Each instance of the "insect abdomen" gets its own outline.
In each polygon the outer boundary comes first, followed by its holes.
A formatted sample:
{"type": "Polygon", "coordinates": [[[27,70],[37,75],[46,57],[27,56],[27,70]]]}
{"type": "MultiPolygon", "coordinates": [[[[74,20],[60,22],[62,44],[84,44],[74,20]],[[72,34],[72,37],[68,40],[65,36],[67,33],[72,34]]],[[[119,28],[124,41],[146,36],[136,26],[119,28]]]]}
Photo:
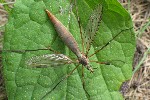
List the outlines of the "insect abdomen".
{"type": "Polygon", "coordinates": [[[66,44],[64,45],[68,45],[67,46],[77,57],[81,57],[81,53],[78,46],[76,41],[72,35],[62,23],[51,13],[47,10],[46,9],[47,15],[48,13],[49,18],[54,25],[55,29],[60,37],[61,37],[62,41],[66,44]]]}

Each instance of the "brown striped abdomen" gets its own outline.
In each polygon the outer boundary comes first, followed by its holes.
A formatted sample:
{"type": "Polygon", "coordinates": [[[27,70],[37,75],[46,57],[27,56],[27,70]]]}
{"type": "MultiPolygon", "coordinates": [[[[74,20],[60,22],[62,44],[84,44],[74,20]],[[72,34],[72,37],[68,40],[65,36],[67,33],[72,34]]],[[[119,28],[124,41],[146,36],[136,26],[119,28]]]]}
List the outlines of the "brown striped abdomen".
{"type": "Polygon", "coordinates": [[[47,10],[46,9],[47,15],[48,13],[49,18],[54,25],[55,29],[62,40],[65,44],[66,46],[67,44],[67,46],[77,57],[81,57],[82,56],[76,41],[72,35],[62,23],[51,13],[47,10]]]}

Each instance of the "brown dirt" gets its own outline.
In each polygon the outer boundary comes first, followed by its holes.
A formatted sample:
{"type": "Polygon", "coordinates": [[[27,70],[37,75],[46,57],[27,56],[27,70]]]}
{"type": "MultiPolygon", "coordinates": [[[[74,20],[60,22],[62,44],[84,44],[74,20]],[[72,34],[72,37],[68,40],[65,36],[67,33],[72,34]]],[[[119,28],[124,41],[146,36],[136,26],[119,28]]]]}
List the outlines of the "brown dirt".
{"type": "Polygon", "coordinates": [[[132,79],[127,82],[125,82],[123,86],[124,92],[124,96],[126,100],[150,100],[150,51],[149,49],[149,53],[146,54],[146,52],[149,48],[150,50],[150,24],[143,30],[143,28],[145,25],[145,24],[149,22],[150,23],[150,0],[130,0],[130,5],[128,7],[129,2],[128,2],[129,0],[120,0],[121,4],[129,11],[133,21],[135,32],[137,33],[136,38],[137,36],[136,50],[134,58],[133,67],[133,71],[141,62],[140,68],[139,70],[135,72],[135,73],[132,77],[132,79]],[[141,31],[142,29],[143,31],[141,31]],[[141,61],[142,60],[144,61],[141,61]]]}

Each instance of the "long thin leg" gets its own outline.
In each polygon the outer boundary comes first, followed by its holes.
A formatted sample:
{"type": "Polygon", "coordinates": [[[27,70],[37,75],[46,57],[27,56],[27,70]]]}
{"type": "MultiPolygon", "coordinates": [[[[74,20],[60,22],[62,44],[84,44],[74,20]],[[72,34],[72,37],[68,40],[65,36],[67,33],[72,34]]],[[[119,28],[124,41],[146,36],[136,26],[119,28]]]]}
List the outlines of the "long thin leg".
{"type": "Polygon", "coordinates": [[[65,80],[78,68],[80,64],[78,64],[73,70],[60,80],[54,87],[41,98],[41,100],[43,99],[55,89],[61,82],[65,80]]]}
{"type": "Polygon", "coordinates": [[[76,11],[77,19],[79,26],[81,39],[82,41],[82,53],[84,53],[84,42],[82,30],[80,20],[78,12],[78,9],[76,0],[74,0],[75,7],[76,11]]]}
{"type": "Polygon", "coordinates": [[[82,64],[82,84],[84,89],[85,89],[85,85],[84,76],[84,66],[82,64]]]}
{"type": "MultiPolygon", "coordinates": [[[[81,39],[82,41],[82,53],[84,53],[84,42],[82,30],[79,16],[78,11],[77,3],[76,0],[74,0],[75,7],[76,9],[76,13],[79,26],[81,39]]],[[[85,87],[84,74],[84,66],[82,64],[82,82],[83,88],[86,93],[87,96],[88,94],[88,98],[90,96],[86,90],[85,87]]]]}
{"type": "Polygon", "coordinates": [[[90,97],[90,96],[86,90],[85,87],[84,74],[84,66],[82,64],[82,85],[85,92],[88,97],[90,97]]]}
{"type": "Polygon", "coordinates": [[[29,50],[3,50],[0,52],[10,52],[23,53],[27,52],[34,51],[47,50],[51,51],[55,53],[60,54],[60,53],[56,51],[51,48],[47,48],[43,49],[39,49],[29,50]]]}
{"type": "MultiPolygon", "coordinates": [[[[60,52],[53,50],[55,49],[49,48],[44,48],[46,49],[41,49],[29,50],[4,50],[0,51],[0,55],[2,52],[11,52],[22,53],[36,51],[43,50],[47,50],[51,51],[55,54],[62,54],[60,52]]],[[[69,58],[71,57],[67,56],[69,58]]],[[[74,59],[74,58],[70,58],[72,59],[74,59]]],[[[45,57],[44,59],[46,59],[45,57]]],[[[39,55],[39,57],[40,57],[40,56],[39,55]]]]}
{"type": "Polygon", "coordinates": [[[89,62],[94,62],[100,64],[111,65],[111,63],[112,61],[115,62],[113,61],[121,62],[125,64],[125,62],[121,60],[111,60],[111,61],[107,62],[103,62],[95,61],[91,61],[89,62]]]}
{"type": "Polygon", "coordinates": [[[103,62],[95,61],[91,60],[90,62],[94,62],[100,64],[110,65],[111,64],[107,62],[103,62]]]}
{"type": "Polygon", "coordinates": [[[123,30],[117,34],[110,40],[98,50],[97,50],[92,54],[89,56],[89,58],[93,56],[93,55],[97,53],[103,49],[107,46],[109,45],[107,44],[109,44],[117,37],[124,31],[132,29],[134,27],[131,27],[131,28],[123,30]]]}

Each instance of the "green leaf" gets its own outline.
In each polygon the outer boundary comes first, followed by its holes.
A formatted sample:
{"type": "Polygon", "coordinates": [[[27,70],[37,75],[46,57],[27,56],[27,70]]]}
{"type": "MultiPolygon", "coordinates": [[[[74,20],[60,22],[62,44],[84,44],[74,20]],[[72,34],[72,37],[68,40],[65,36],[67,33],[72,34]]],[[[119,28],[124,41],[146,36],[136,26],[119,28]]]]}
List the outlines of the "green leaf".
{"type": "MultiPolygon", "coordinates": [[[[97,4],[101,3],[103,6],[102,22],[95,38],[93,44],[89,53],[92,54],[97,50],[103,46],[114,37],[118,34],[120,34],[103,49],[90,58],[90,60],[95,60],[101,62],[111,62],[111,65],[104,65],[92,62],[91,63],[92,67],[96,68],[94,73],[90,73],[87,69],[84,69],[85,90],[83,89],[82,82],[82,69],[81,65],[68,79],[62,82],[50,93],[46,95],[60,80],[76,66],[75,64],[70,64],[55,68],[50,67],[48,68],[34,68],[28,67],[25,63],[25,61],[29,60],[31,57],[46,54],[53,53],[46,50],[40,50],[29,52],[20,53],[16,52],[11,52],[3,51],[3,72],[5,80],[6,89],[9,100],[29,100],[33,99],[38,100],[46,94],[45,100],[61,100],[63,99],[68,100],[72,99],[109,100],[117,100],[124,99],[119,91],[121,84],[126,80],[130,79],[132,74],[132,60],[134,52],[135,46],[135,40],[131,18],[124,8],[115,0],[109,0],[105,1],[97,0],[92,1],[90,0],[78,0],[77,4],[82,26],[84,28],[92,11],[96,6],[97,4]],[[88,93],[90,97],[86,94],[88,93]]],[[[53,13],[70,31],[79,44],[81,51],[81,41],[80,34],[76,17],[76,13],[71,12],[70,17],[68,13],[70,8],[70,4],[68,0],[61,1],[63,0],[17,0],[15,4],[6,27],[6,32],[4,38],[4,50],[31,50],[42,49],[50,47],[72,58],[77,58],[65,45],[58,36],[52,24],[45,13],[45,9],[47,9],[53,13]]]]}

